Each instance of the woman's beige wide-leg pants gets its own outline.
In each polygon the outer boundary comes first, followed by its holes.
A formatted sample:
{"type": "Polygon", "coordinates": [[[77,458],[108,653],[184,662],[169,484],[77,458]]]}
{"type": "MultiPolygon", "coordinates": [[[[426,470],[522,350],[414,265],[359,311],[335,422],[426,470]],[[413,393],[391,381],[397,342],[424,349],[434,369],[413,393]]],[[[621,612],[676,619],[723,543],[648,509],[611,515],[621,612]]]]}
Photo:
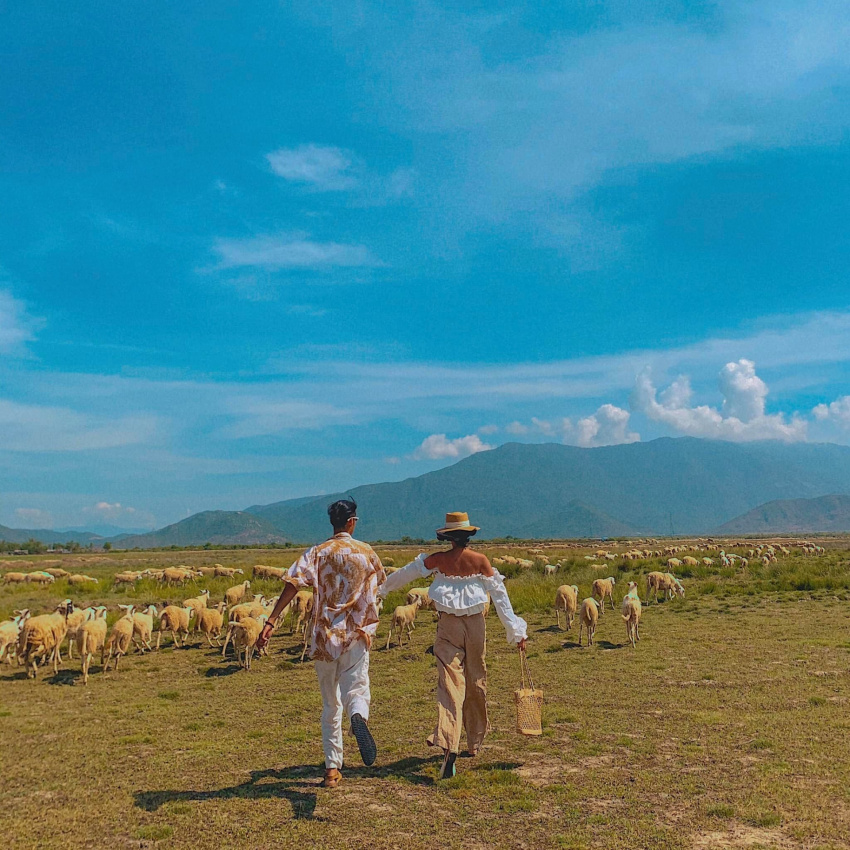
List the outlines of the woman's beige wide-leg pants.
{"type": "Polygon", "coordinates": [[[458,753],[462,730],[466,731],[468,748],[472,753],[479,749],[488,730],[488,719],[486,701],[486,627],[483,612],[465,617],[441,612],[433,650],[438,668],[437,707],[438,714],[435,732],[428,739],[429,745],[437,746],[454,753],[458,753]]]}

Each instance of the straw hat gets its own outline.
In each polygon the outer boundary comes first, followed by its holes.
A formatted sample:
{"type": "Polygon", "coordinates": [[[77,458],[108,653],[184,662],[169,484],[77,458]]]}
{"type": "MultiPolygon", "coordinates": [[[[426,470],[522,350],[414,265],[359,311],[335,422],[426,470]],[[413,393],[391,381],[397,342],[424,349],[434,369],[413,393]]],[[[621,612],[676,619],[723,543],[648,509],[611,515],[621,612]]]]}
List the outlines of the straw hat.
{"type": "Polygon", "coordinates": [[[477,532],[480,528],[470,524],[467,512],[447,512],[445,519],[445,527],[436,530],[438,534],[453,531],[462,531],[477,532]]]}

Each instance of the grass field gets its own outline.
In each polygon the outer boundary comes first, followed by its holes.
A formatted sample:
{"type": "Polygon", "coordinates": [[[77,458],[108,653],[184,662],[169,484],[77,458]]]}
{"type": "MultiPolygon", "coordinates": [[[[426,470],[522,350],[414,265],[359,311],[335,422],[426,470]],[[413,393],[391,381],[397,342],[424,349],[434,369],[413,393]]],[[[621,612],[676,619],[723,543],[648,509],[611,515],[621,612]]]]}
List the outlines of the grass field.
{"type": "MultiPolygon", "coordinates": [[[[850,568],[845,547],[833,547],[824,559],[792,558],[771,567],[742,571],[702,570],[686,579],[687,599],[646,606],[637,650],[626,645],[624,624],[616,611],[602,616],[595,648],[577,648],[575,632],[558,632],[549,606],[558,583],[578,583],[585,597],[594,573],[573,549],[565,570],[553,578],[531,573],[509,580],[511,598],[530,623],[532,671],[546,695],[543,738],[526,739],[513,732],[513,690],[518,684],[518,660],[494,614],[489,618],[489,699],[493,729],[478,759],[461,759],[457,778],[436,784],[438,761],[423,742],[434,720],[433,615],[421,612],[411,645],[372,652],[373,730],[380,748],[377,766],[361,767],[353,739],[346,736],[347,767],[343,784],[334,792],[317,788],[323,770],[319,726],[320,700],[311,663],[297,664],[297,643],[285,633],[274,637],[271,653],[246,673],[205,646],[127,657],[116,675],[95,673],[88,688],[78,684],[79,662],[66,662],[58,677],[44,671],[34,683],[17,667],[0,668],[0,794],[6,848],[193,847],[303,847],[820,848],[850,848],[850,568]]],[[[296,553],[272,552],[113,554],[79,568],[104,579],[98,587],[80,596],[61,586],[0,588],[0,617],[27,604],[39,612],[65,596],[113,604],[125,597],[161,602],[163,591],[151,586],[113,593],[108,577],[123,565],[142,570],[141,563],[289,563],[296,553]]],[[[658,564],[639,564],[603,572],[625,580],[658,564]]],[[[215,599],[232,581],[209,583],[215,599]]],[[[191,589],[169,591],[172,600],[195,593],[191,589]]],[[[412,551],[391,553],[401,564],[412,551]]]]}

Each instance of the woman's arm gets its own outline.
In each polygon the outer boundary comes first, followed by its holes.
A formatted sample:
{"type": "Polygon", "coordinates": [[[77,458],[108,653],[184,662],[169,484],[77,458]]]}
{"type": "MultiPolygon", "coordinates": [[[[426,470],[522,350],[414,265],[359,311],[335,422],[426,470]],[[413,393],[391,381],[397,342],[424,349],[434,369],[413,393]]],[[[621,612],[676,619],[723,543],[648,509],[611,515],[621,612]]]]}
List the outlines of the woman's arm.
{"type": "Polygon", "coordinates": [[[496,609],[498,616],[506,631],[508,642],[524,647],[527,636],[527,624],[525,620],[515,614],[504,584],[503,578],[499,573],[494,571],[494,576],[484,579],[484,584],[496,609]]]}
{"type": "Polygon", "coordinates": [[[383,583],[378,589],[378,594],[383,598],[392,591],[397,590],[417,579],[429,576],[432,573],[424,563],[426,555],[422,553],[411,562],[404,567],[389,575],[383,583]]]}

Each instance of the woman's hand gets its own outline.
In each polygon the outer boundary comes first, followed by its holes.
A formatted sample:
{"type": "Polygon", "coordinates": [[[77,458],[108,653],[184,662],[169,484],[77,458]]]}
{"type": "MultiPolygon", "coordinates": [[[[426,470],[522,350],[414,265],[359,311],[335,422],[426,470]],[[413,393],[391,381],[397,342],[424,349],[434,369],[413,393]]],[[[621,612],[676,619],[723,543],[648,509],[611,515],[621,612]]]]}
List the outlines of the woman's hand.
{"type": "Polygon", "coordinates": [[[275,627],[274,624],[268,622],[264,625],[257,642],[257,649],[262,650],[269,642],[275,627]]]}
{"type": "Polygon", "coordinates": [[[524,652],[526,651],[527,643],[527,638],[523,638],[518,642],[517,646],[520,652],[524,652]]]}

